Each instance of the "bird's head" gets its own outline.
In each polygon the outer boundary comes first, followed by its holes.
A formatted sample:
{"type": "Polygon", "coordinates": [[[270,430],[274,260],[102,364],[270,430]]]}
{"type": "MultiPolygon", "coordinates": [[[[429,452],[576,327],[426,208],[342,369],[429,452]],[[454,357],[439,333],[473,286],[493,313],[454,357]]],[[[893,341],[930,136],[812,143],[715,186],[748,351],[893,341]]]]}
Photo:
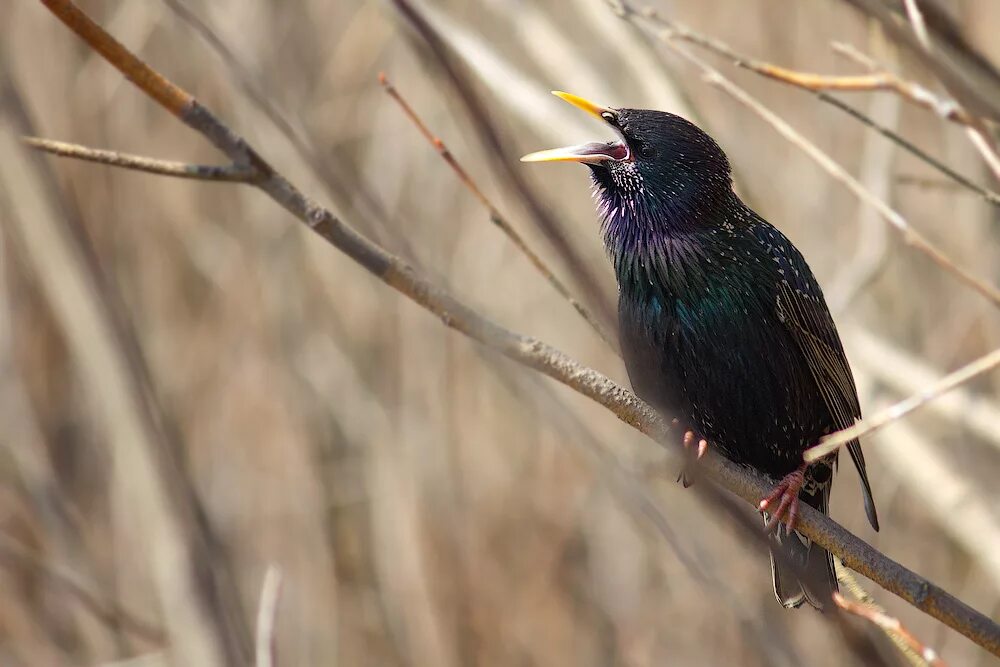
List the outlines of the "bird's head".
{"type": "Polygon", "coordinates": [[[618,209],[644,213],[644,217],[671,221],[679,225],[697,224],[711,208],[732,198],[731,171],[727,157],[715,141],[706,133],[689,121],[676,115],[661,111],[605,107],[568,93],[553,91],[555,95],[605,122],[618,134],[617,140],[584,144],[536,152],[520,158],[525,162],[577,162],[590,166],[601,200],[601,207],[605,215],[618,209]]]}

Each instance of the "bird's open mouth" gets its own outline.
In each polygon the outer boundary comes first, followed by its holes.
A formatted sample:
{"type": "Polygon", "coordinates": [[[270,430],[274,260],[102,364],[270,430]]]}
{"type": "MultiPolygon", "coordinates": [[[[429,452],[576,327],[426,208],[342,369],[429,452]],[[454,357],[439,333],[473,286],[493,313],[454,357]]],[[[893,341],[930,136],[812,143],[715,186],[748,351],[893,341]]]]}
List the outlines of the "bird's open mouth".
{"type": "MultiPolygon", "coordinates": [[[[569,161],[582,163],[597,164],[609,161],[622,161],[631,159],[631,152],[623,137],[620,141],[595,142],[534,152],[522,157],[521,162],[569,161]]],[[[554,95],[606,122],[621,136],[621,132],[617,124],[617,112],[611,108],[601,106],[575,95],[559,91],[552,91],[554,95]]]]}

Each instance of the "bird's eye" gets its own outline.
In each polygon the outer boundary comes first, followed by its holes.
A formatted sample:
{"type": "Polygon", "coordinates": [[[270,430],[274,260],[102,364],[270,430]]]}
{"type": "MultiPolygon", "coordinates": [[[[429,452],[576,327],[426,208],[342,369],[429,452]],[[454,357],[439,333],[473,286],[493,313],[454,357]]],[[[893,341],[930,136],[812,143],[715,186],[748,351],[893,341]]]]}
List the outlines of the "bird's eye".
{"type": "Polygon", "coordinates": [[[654,147],[648,143],[643,142],[638,145],[638,152],[641,157],[648,159],[654,157],[655,153],[654,147]]]}

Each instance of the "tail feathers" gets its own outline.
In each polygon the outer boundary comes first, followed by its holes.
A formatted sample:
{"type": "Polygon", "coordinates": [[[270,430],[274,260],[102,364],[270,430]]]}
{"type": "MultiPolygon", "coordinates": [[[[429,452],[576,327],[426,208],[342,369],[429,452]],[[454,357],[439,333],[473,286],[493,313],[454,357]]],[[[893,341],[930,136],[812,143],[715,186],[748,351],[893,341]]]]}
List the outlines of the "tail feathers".
{"type": "Polygon", "coordinates": [[[776,600],[786,608],[797,608],[806,602],[816,609],[823,610],[829,604],[833,592],[839,590],[832,557],[825,549],[814,544],[805,544],[797,533],[783,538],[780,544],[775,545],[770,549],[772,578],[776,600]],[[780,550],[784,558],[774,552],[780,550]]]}
{"type": "Polygon", "coordinates": [[[875,531],[879,532],[879,524],[870,483],[867,474],[864,456],[859,441],[856,439],[848,444],[847,448],[861,480],[865,510],[869,521],[875,531]]]}
{"type": "MultiPolygon", "coordinates": [[[[839,590],[832,555],[797,532],[783,536],[783,526],[771,536],[770,559],[774,592],[778,602],[787,608],[797,608],[805,602],[817,609],[823,610],[831,600],[832,593],[839,590]]],[[[824,513],[828,513],[830,486],[828,482],[810,493],[804,489],[799,494],[799,500],[824,513]]]]}

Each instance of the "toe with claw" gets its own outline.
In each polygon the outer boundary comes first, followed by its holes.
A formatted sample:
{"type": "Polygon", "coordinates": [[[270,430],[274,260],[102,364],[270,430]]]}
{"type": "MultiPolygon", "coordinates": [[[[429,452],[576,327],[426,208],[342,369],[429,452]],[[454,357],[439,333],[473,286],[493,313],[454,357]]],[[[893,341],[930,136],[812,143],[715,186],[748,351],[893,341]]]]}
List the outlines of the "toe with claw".
{"type": "Polygon", "coordinates": [[[708,446],[707,440],[703,439],[698,439],[693,430],[688,430],[684,433],[683,440],[683,445],[687,460],[678,478],[686,488],[692,484],[695,478],[696,465],[704,456],[708,446]]]}
{"type": "Polygon", "coordinates": [[[805,467],[804,465],[786,476],[778,483],[770,494],[759,503],[759,509],[770,513],[771,517],[765,527],[765,532],[770,532],[776,529],[780,522],[784,521],[786,525],[786,531],[789,535],[794,528],[798,518],[799,508],[799,500],[798,495],[805,481],[805,467]],[[769,509],[776,505],[775,509],[769,509]]]}

